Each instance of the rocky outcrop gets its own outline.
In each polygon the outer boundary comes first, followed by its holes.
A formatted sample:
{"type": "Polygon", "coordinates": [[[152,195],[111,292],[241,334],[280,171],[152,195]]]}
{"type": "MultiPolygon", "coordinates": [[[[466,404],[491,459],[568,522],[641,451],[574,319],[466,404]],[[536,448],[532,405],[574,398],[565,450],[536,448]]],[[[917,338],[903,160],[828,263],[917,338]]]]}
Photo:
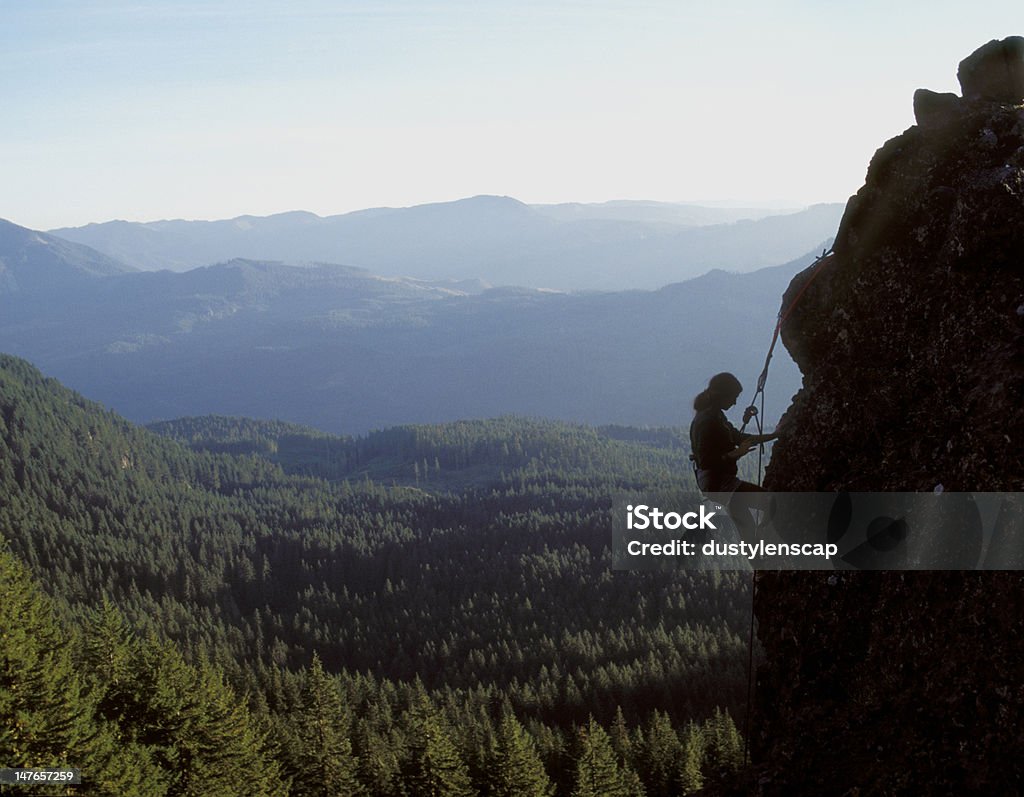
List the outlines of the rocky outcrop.
{"type": "MultiPolygon", "coordinates": [[[[795,278],[782,302],[786,308],[799,296],[784,325],[781,337],[803,372],[804,383],[787,413],[765,482],[773,490],[929,491],[934,490],[1024,490],[1024,39],[1016,37],[983,46],[959,65],[963,98],[920,90],[913,99],[918,124],[885,144],[872,158],[864,187],[850,199],[830,258],[795,278]]],[[[763,794],[1019,794],[1024,786],[1024,573],[762,573],[755,605],[766,663],[759,669],[753,744],[763,794]]]]}
{"type": "Polygon", "coordinates": [[[994,40],[980,48],[959,64],[957,75],[965,99],[1013,103],[1019,103],[1024,95],[1024,37],[1016,36],[1000,40],[994,40]]]}

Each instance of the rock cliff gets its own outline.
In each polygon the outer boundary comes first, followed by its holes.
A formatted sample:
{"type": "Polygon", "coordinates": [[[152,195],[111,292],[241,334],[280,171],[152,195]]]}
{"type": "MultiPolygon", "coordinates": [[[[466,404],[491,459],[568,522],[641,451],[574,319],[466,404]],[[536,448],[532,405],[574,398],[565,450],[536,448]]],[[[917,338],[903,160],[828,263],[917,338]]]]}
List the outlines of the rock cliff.
{"type": "MultiPolygon", "coordinates": [[[[785,308],[799,295],[783,327],[782,339],[803,372],[803,385],[788,411],[764,483],[779,491],[1023,490],[1024,477],[1024,37],[990,42],[963,61],[958,71],[963,97],[919,90],[913,99],[917,124],[881,147],[870,163],[865,184],[848,203],[831,257],[795,278],[782,301],[785,308]]],[[[1024,794],[1024,573],[762,573],[754,602],[766,663],[759,669],[752,743],[761,793],[767,795],[1024,794]]]]}

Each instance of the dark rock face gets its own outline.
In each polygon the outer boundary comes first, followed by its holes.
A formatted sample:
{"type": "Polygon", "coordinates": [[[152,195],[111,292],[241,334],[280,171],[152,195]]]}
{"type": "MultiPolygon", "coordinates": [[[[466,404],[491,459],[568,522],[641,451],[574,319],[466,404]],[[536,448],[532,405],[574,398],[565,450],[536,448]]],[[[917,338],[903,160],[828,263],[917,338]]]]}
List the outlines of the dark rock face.
{"type": "Polygon", "coordinates": [[[957,75],[965,99],[1017,103],[1024,101],[1024,37],[1015,36],[1000,40],[993,40],[977,50],[960,63],[957,75]]]}
{"type": "Polygon", "coordinates": [[[945,125],[959,109],[961,98],[951,93],[939,93],[924,89],[917,89],[912,100],[916,123],[922,127],[939,127],[945,125]]]}
{"type": "MultiPolygon", "coordinates": [[[[804,290],[783,327],[782,339],[804,374],[804,386],[794,398],[765,480],[774,491],[833,491],[1024,490],[1024,287],[1024,106],[998,100],[1016,83],[995,80],[992,67],[1023,38],[985,46],[960,66],[964,90],[973,101],[923,95],[917,125],[884,145],[873,157],[864,187],[850,200],[831,257],[795,278],[782,301],[785,308],[804,290]]],[[[758,580],[756,610],[766,662],[759,670],[752,743],[763,795],[926,794],[1024,794],[1024,573],[849,573],[763,573],[758,580]]]]}
{"type": "Polygon", "coordinates": [[[931,490],[940,483],[947,490],[1015,490],[1024,487],[1024,322],[1016,310],[1024,301],[1024,107],[988,104],[953,115],[940,129],[914,127],[885,144],[873,157],[865,186],[849,201],[832,254],[818,269],[797,275],[782,301],[787,307],[806,282],[812,279],[783,326],[782,339],[804,374],[804,384],[787,414],[788,429],[774,450],[766,484],[785,490],[931,490]]]}

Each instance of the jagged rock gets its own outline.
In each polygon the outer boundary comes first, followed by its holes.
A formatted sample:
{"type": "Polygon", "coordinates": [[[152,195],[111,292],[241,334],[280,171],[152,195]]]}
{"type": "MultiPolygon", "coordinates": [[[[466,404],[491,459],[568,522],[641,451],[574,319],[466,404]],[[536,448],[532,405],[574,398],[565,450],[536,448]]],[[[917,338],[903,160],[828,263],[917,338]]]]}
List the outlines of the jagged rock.
{"type": "Polygon", "coordinates": [[[992,40],[974,52],[960,63],[957,75],[965,99],[1013,103],[1024,103],[1024,37],[1014,36],[1001,40],[992,40]]]}
{"type": "MultiPolygon", "coordinates": [[[[795,278],[782,301],[785,308],[800,294],[783,327],[782,339],[804,374],[764,481],[773,490],[923,491],[1024,491],[1024,318],[1018,310],[1024,306],[1024,108],[976,101],[945,117],[940,129],[922,124],[887,142],[871,160],[865,184],[848,204],[831,257],[795,278]]],[[[1024,794],[1024,573],[760,573],[755,607],[766,663],[759,669],[752,743],[763,795],[924,794],[1024,794]]],[[[969,72],[964,91],[993,100],[986,55],[969,72]]]]}
{"type": "MultiPolygon", "coordinates": [[[[1015,311],[1024,297],[1021,282],[1024,259],[1024,115],[1019,109],[989,105],[961,115],[937,138],[912,128],[880,149],[870,167],[866,184],[848,204],[830,260],[822,264],[783,327],[782,338],[804,375],[804,386],[788,412],[802,423],[800,440],[787,439],[775,446],[769,479],[785,473],[786,489],[825,490],[871,484],[875,490],[929,490],[940,481],[950,490],[974,489],[1009,490],[1021,484],[1021,450],[1009,444],[980,447],[991,429],[1017,430],[1016,446],[1024,445],[1024,429],[1013,407],[1024,404],[1023,333],[1015,311]],[[909,441],[898,433],[909,425],[917,431],[909,441]],[[850,387],[871,385],[869,395],[850,387]],[[850,415],[862,417],[856,425],[846,422],[850,415]],[[984,387],[1003,386],[996,394],[984,387]]],[[[783,301],[787,307],[812,274],[807,272],[795,278],[783,301]]]]}
{"type": "Polygon", "coordinates": [[[958,96],[952,93],[939,93],[924,89],[918,89],[915,93],[913,99],[913,108],[917,124],[923,127],[939,127],[952,120],[959,108],[961,100],[958,96]]]}

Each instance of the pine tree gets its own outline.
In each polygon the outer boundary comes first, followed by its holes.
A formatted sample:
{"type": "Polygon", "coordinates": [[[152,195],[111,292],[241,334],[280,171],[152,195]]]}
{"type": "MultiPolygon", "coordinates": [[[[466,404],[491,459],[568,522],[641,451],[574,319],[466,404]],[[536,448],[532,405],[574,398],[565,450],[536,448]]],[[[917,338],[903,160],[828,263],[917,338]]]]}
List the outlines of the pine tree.
{"type": "Polygon", "coordinates": [[[100,748],[91,754],[89,772],[82,775],[91,792],[115,795],[130,794],[165,795],[171,787],[172,775],[161,766],[152,749],[136,739],[136,729],[133,725],[137,703],[133,686],[140,647],[128,622],[109,600],[105,599],[87,616],[83,625],[84,635],[76,661],[91,686],[95,716],[109,738],[110,749],[100,748]]]}
{"type": "Polygon", "coordinates": [[[161,797],[167,792],[169,779],[153,764],[145,747],[121,741],[115,724],[104,719],[99,710],[102,689],[93,672],[80,676],[81,665],[71,657],[69,641],[53,617],[52,610],[24,569],[8,552],[0,549],[0,759],[13,767],[76,767],[83,770],[83,789],[98,795],[143,794],[161,797]]]}
{"type": "Polygon", "coordinates": [[[265,795],[269,797],[283,797],[286,791],[279,767],[269,753],[266,733],[236,694],[225,682],[222,673],[212,665],[204,662],[196,669],[191,668],[193,676],[193,691],[197,699],[190,704],[185,731],[180,745],[195,764],[185,795],[216,795],[220,797],[246,797],[250,795],[265,795]]]}
{"type": "Polygon", "coordinates": [[[680,743],[667,714],[656,710],[652,714],[644,729],[643,740],[637,755],[637,767],[650,797],[668,797],[674,792],[676,776],[682,751],[680,743]]]}
{"type": "Polygon", "coordinates": [[[104,598],[99,606],[93,609],[87,617],[85,623],[86,632],[81,659],[84,667],[109,689],[115,689],[128,679],[137,647],[134,643],[134,635],[130,626],[123,616],[108,599],[104,598]]]}
{"type": "Polygon", "coordinates": [[[533,741],[512,713],[508,711],[503,716],[498,729],[495,747],[493,752],[489,794],[495,797],[551,797],[555,790],[545,771],[533,741]]]}
{"type": "Polygon", "coordinates": [[[618,757],[620,766],[632,764],[633,748],[628,729],[621,706],[617,706],[615,715],[610,732],[610,738],[612,746],[618,757]]]}
{"type": "Polygon", "coordinates": [[[716,707],[713,716],[705,725],[707,773],[717,783],[727,782],[743,765],[743,744],[742,739],[731,717],[728,712],[716,707]]]}
{"type": "Polygon", "coordinates": [[[72,759],[98,731],[92,717],[91,705],[69,655],[66,637],[55,620],[48,602],[40,593],[26,571],[9,552],[0,548],[0,761],[11,767],[48,767],[77,764],[72,759]]]}
{"type": "Polygon", "coordinates": [[[314,654],[301,699],[301,707],[297,717],[298,762],[291,794],[304,797],[330,797],[343,794],[355,797],[364,793],[356,775],[356,763],[346,731],[346,719],[337,685],[325,672],[318,654],[314,654]]]}
{"type": "Polygon", "coordinates": [[[357,723],[354,738],[357,766],[357,776],[364,789],[376,797],[396,797],[399,793],[398,781],[400,768],[399,763],[400,757],[397,751],[394,739],[386,739],[378,733],[367,719],[361,719],[357,723]]]}
{"type": "Polygon", "coordinates": [[[222,797],[242,797],[246,795],[281,795],[286,791],[277,766],[267,750],[266,733],[253,718],[238,695],[225,683],[222,672],[205,661],[197,668],[187,664],[178,650],[169,643],[150,637],[138,645],[126,685],[120,692],[118,724],[121,734],[144,747],[146,753],[170,778],[169,794],[196,797],[203,795],[222,797]]]}
{"type": "Polygon", "coordinates": [[[419,692],[414,698],[414,704],[409,713],[409,748],[403,774],[403,781],[407,792],[418,797],[475,797],[466,765],[454,743],[448,730],[422,690],[419,684],[419,692]]]}
{"type": "Polygon", "coordinates": [[[572,797],[628,797],[629,793],[623,773],[616,760],[616,756],[607,733],[591,716],[587,726],[580,729],[579,736],[580,750],[576,765],[576,779],[572,797]]]}
{"type": "Polygon", "coordinates": [[[679,782],[681,794],[686,795],[699,791],[704,785],[703,771],[705,755],[704,751],[705,743],[702,731],[695,723],[690,721],[683,732],[683,748],[682,761],[679,774],[679,782]]]}
{"type": "Polygon", "coordinates": [[[639,776],[633,769],[628,767],[621,770],[622,790],[624,797],[646,797],[647,793],[639,776]]]}

